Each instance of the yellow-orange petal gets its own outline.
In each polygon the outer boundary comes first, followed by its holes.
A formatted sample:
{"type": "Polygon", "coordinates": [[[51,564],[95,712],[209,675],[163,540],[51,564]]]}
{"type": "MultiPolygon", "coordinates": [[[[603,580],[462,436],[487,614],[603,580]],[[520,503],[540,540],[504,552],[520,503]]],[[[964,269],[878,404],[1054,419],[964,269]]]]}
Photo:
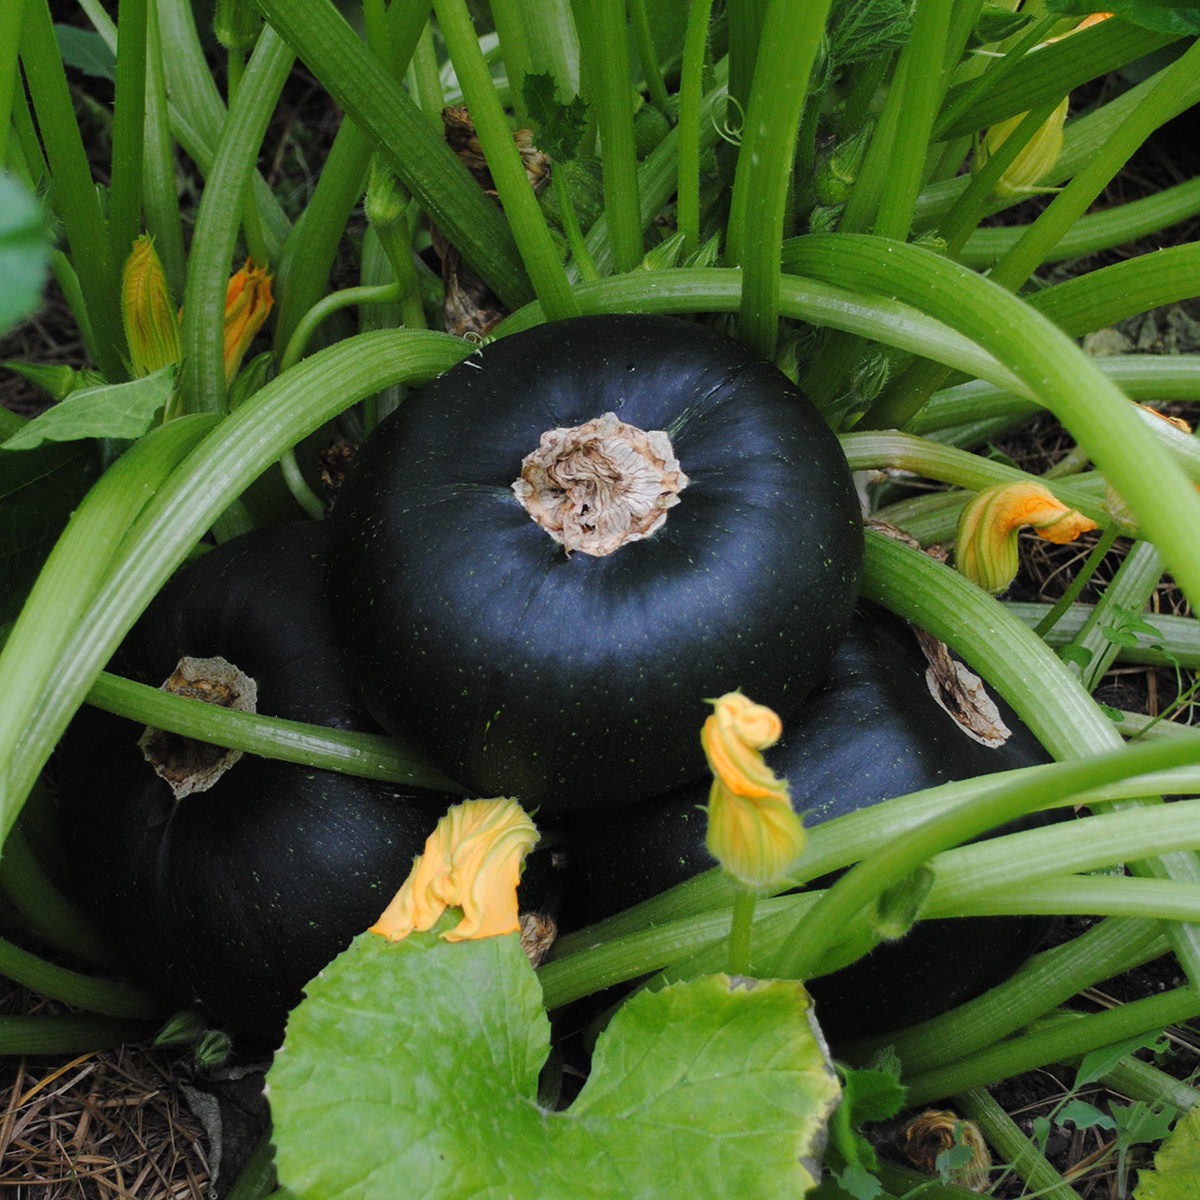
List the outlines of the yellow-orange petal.
{"type": "Polygon", "coordinates": [[[516,893],[525,856],[537,840],[537,832],[531,820],[514,800],[470,800],[452,807],[427,840],[423,854],[416,859],[410,875],[371,931],[396,941],[415,931],[431,930],[447,908],[460,908],[464,914],[459,924],[441,935],[449,942],[515,932],[519,927],[516,893]]]}
{"type": "Polygon", "coordinates": [[[739,692],[731,692],[712,702],[715,711],[706,721],[701,731],[701,742],[712,771],[733,793],[749,796],[768,796],[786,789],[786,783],[777,779],[763,759],[760,751],[775,743],[782,731],[781,721],[771,709],[754,703],[739,692]]]}
{"type": "Polygon", "coordinates": [[[227,387],[238,373],[245,354],[273,307],[272,278],[266,267],[255,267],[249,258],[244,267],[231,277],[227,286],[224,327],[224,364],[227,387]]]}
{"type": "Polygon", "coordinates": [[[1070,542],[1084,532],[1097,528],[1096,523],[1060,502],[1045,485],[1031,480],[995,486],[980,492],[964,507],[960,516],[956,546],[956,565],[960,572],[986,590],[996,593],[1004,591],[1015,577],[1018,566],[1017,534],[1022,526],[1032,526],[1040,537],[1057,542],[1070,542]]]}
{"type": "MultiPolygon", "coordinates": [[[[1049,173],[1060,157],[1063,145],[1063,127],[1068,109],[1068,98],[1064,97],[1062,101],[1037,130],[1002,174],[993,190],[996,195],[1015,196],[1034,190],[1039,181],[1049,173]]],[[[1023,113],[990,127],[983,136],[972,164],[972,172],[976,174],[1022,122],[1027,114],[1023,113]]]]}

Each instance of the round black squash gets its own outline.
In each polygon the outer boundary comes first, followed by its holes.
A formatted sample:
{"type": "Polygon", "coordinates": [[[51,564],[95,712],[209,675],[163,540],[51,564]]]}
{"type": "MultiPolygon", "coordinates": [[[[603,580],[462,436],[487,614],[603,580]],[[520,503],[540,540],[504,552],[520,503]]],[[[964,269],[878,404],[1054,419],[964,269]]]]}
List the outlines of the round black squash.
{"type": "Polygon", "coordinates": [[[846,628],[861,572],[862,538],[858,501],[839,444],[817,411],[783,374],[717,331],[665,317],[597,316],[552,323],[491,343],[402,406],[369,437],[334,509],[330,575],[334,609],[368,708],[386,728],[412,738],[441,768],[478,794],[506,794],[544,812],[636,802],[695,778],[705,769],[696,734],[706,698],[740,686],[780,710],[795,709],[826,665],[846,628]]]}
{"type": "MultiPolygon", "coordinates": [[[[1012,736],[999,748],[989,748],[969,738],[932,697],[925,680],[926,661],[911,631],[884,610],[862,605],[825,678],[784,726],[784,738],[764,755],[775,772],[789,781],[792,803],[808,827],[914,791],[983,774],[1051,761],[1029,730],[1001,700],[996,702],[1012,736]]],[[[900,941],[881,943],[860,961],[808,983],[823,1027],[832,1040],[881,1034],[913,1024],[962,1003],[1008,977],[1046,934],[1049,923],[1038,916],[922,920],[900,941]]],[[[644,900],[715,865],[705,845],[709,779],[634,810],[573,823],[563,835],[576,885],[576,922],[594,922],[644,900]]],[[[996,832],[1010,832],[1045,820],[1036,814],[996,832]]]]}
{"type": "MultiPolygon", "coordinates": [[[[178,1002],[199,1005],[219,1021],[248,1032],[276,1037],[306,982],[377,918],[405,878],[438,818],[453,798],[247,755],[242,756],[208,788],[179,798],[146,760],[138,744],[144,729],[131,722],[85,706],[70,727],[58,753],[61,822],[81,900],[116,940],[140,977],[178,1002]]],[[[223,658],[257,681],[257,712],[341,729],[378,730],[361,707],[333,638],[324,592],[325,529],[319,524],[302,524],[261,529],[226,543],[178,570],[125,640],[111,668],[155,687],[172,675],[181,657],[223,658]]],[[[204,758],[208,749],[175,737],[173,748],[204,758]]]]}

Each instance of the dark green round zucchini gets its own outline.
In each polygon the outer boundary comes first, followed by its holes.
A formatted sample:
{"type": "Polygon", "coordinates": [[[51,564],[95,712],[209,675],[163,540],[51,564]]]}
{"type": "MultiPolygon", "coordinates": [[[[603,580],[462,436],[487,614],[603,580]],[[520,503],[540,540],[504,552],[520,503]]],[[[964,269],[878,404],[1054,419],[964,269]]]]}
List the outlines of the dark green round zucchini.
{"type": "MultiPolygon", "coordinates": [[[[138,748],[143,728],[87,706],[76,717],[57,754],[61,821],[81,900],[118,942],[138,976],[179,1003],[198,1005],[237,1030],[277,1037],[304,984],[383,911],[452,798],[244,754],[207,788],[178,797],[138,748]]],[[[319,524],[267,528],[229,541],[178,570],[125,640],[111,668],[156,687],[173,674],[181,657],[224,658],[257,681],[257,712],[342,729],[378,731],[361,706],[334,641],[324,594],[325,529],[319,524]]],[[[211,757],[197,743],[166,737],[166,752],[177,762],[211,757]]]]}
{"type": "Polygon", "coordinates": [[[861,572],[862,536],[858,502],[840,446],[818,412],[782,373],[713,329],[665,317],[603,316],[550,323],[492,343],[413,397],[372,433],[343,489],[332,520],[331,578],[334,607],[367,707],[386,728],[413,739],[443,770],[480,795],[509,794],[542,813],[636,802],[697,777],[705,765],[694,731],[705,714],[704,698],[744,685],[777,709],[794,709],[826,666],[845,631],[861,572]]]}
{"type": "MultiPolygon", "coordinates": [[[[788,779],[793,806],[809,827],[901,795],[955,780],[1050,761],[1027,727],[1001,701],[996,702],[1013,736],[995,750],[970,739],[932,697],[925,680],[926,661],[911,631],[885,611],[863,605],[826,676],[796,713],[784,722],[784,739],[764,755],[776,774],[788,779]]],[[[886,1033],[937,1014],[981,993],[1012,973],[1045,934],[1049,924],[1040,917],[997,917],[921,921],[900,941],[882,943],[856,963],[809,983],[822,1027],[833,1040],[886,1033]]],[[[578,886],[576,920],[588,924],[640,902],[715,865],[705,846],[708,779],[635,810],[593,817],[573,825],[564,837],[578,886]]],[[[1042,821],[1036,816],[1003,828],[1003,833],[1042,821]]]]}

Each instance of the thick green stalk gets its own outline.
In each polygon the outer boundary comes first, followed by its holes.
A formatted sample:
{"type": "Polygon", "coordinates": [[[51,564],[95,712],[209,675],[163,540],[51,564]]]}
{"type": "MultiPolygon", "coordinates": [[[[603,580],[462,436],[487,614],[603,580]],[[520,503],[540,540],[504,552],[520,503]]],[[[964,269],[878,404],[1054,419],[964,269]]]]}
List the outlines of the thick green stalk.
{"type": "Polygon", "coordinates": [[[259,0],[261,9],[350,117],[377,138],[401,181],[477,273],[509,307],[517,307],[532,298],[527,273],[508,224],[411,99],[367,49],[328,0],[259,0]]]}
{"type": "Polygon", "coordinates": [[[905,1079],[908,1104],[918,1105],[972,1088],[980,1087],[1050,1064],[1078,1057],[1090,1051],[1200,1016],[1200,995],[1190,988],[1183,987],[1095,1014],[1033,1030],[954,1063],[905,1079]]]}
{"type": "Polygon", "coordinates": [[[985,1088],[979,1087],[966,1090],[955,1096],[956,1105],[964,1115],[978,1124],[986,1140],[1036,1195],[1044,1200],[1079,1200],[1079,1195],[1050,1164],[1039,1150],[1021,1131],[1019,1127],[985,1088]]]}
{"type": "Polygon", "coordinates": [[[639,60],[652,103],[665,115],[669,110],[670,103],[659,64],[659,58],[655,48],[646,4],[646,0],[627,0],[629,22],[639,60]]]}
{"type": "Polygon", "coordinates": [[[0,8],[0,169],[6,168],[8,161],[8,138],[11,125],[9,115],[12,110],[18,72],[18,57],[25,0],[12,0],[0,8]]]}
{"type": "Polygon", "coordinates": [[[1132,509],[1186,594],[1200,601],[1200,546],[1194,534],[1200,527],[1200,498],[1176,463],[1146,429],[1127,400],[1081,350],[1038,313],[996,284],[920,248],[849,235],[809,237],[797,260],[801,273],[899,298],[921,308],[979,343],[1012,369],[1064,424],[1132,509]]]}
{"type": "Polygon", "coordinates": [[[52,176],[56,211],[64,227],[92,327],[98,367],[110,383],[127,378],[123,357],[125,343],[120,314],[120,265],[113,256],[107,230],[85,152],[53,28],[47,0],[27,0],[21,30],[21,58],[52,176]]]}
{"type": "Polygon", "coordinates": [[[912,38],[900,53],[907,66],[904,72],[903,120],[898,127],[891,160],[892,166],[885,179],[873,230],[878,236],[906,239],[911,226],[914,206],[922,185],[933,123],[944,92],[945,59],[953,6],[952,0],[923,0],[915,8],[912,38]]]}
{"type": "Polygon", "coordinates": [[[514,115],[519,126],[528,125],[528,117],[524,102],[523,89],[524,78],[530,71],[530,58],[521,5],[517,0],[491,0],[491,14],[499,39],[510,91],[510,97],[514,115]]]}
{"type": "Polygon", "coordinates": [[[46,961],[0,937],[0,974],[13,981],[50,997],[102,1015],[132,1019],[154,1020],[165,1016],[168,1010],[165,1000],[131,984],[105,980],[70,970],[46,961]]]}
{"type": "Polygon", "coordinates": [[[565,95],[574,95],[580,93],[579,41],[569,0],[521,0],[532,71],[536,73],[550,72],[565,95]]]}
{"type": "Polygon", "coordinates": [[[142,185],[146,100],[148,0],[122,0],[120,11],[120,37],[116,59],[111,174],[108,217],[110,238],[115,262],[121,265],[131,251],[134,239],[141,233],[142,185]]]}
{"type": "Polygon", "coordinates": [[[146,228],[152,236],[173,296],[182,296],[186,278],[186,266],[176,179],[174,148],[171,135],[163,56],[163,48],[158,13],[159,0],[147,0],[147,53],[145,151],[143,166],[143,199],[146,228]]]}
{"type": "Polygon", "coordinates": [[[155,1023],[89,1015],[67,1015],[45,1016],[0,1016],[0,1055],[46,1055],[59,1056],[82,1053],[92,1053],[105,1049],[143,1040],[154,1032],[155,1023]]]}
{"type": "Polygon", "coordinates": [[[444,97],[433,38],[431,24],[427,22],[420,36],[410,64],[411,77],[415,82],[415,93],[421,110],[435,129],[440,133],[443,127],[441,114],[444,106],[444,97]]]}
{"type": "Polygon", "coordinates": [[[1178,93],[1186,83],[1194,80],[1200,67],[1200,43],[1195,43],[1164,73],[1154,88],[1113,134],[1100,153],[1090,160],[1003,257],[989,276],[1001,286],[1016,289],[1026,280],[1102,191],[1107,184],[1151,133],[1168,119],[1178,93]]]}
{"type": "Polygon", "coordinates": [[[729,27],[730,63],[729,92],[745,113],[748,106],[756,71],[757,58],[770,0],[734,0],[726,6],[729,27]]]}
{"type": "MultiPolygon", "coordinates": [[[[1161,667],[1169,667],[1173,658],[1184,669],[1200,669],[1200,621],[1193,617],[1181,617],[1155,613],[1146,616],[1158,633],[1133,632],[1136,641],[1133,645],[1120,647],[1119,660],[1124,662],[1145,663],[1161,667]]],[[[1091,611],[1091,605],[1076,604],[1045,635],[1049,643],[1056,648],[1068,642],[1077,635],[1087,621],[1091,611]]],[[[1037,603],[1005,602],[1005,607],[1026,624],[1035,629],[1043,622],[1050,609],[1049,605],[1037,603]]]]}
{"type": "Polygon", "coordinates": [[[679,177],[677,199],[677,227],[684,235],[683,255],[685,259],[698,249],[700,229],[700,113],[702,98],[702,78],[712,6],[712,0],[691,0],[686,30],[678,98],[679,177]]]}
{"type": "Polygon", "coordinates": [[[244,752],[361,777],[461,794],[462,789],[438,770],[406,751],[393,739],[382,735],[353,732],[241,712],[178,696],[106,672],[100,674],[86,696],[89,704],[145,725],[244,752]]]}
{"type": "MultiPolygon", "coordinates": [[[[310,202],[282,249],[278,274],[283,284],[277,312],[273,345],[277,356],[282,356],[304,314],[325,295],[334,261],[351,212],[362,194],[370,158],[377,144],[375,136],[347,118],[338,130],[310,202]]],[[[379,59],[396,79],[401,78],[428,23],[428,5],[393,3],[384,26],[389,57],[379,59]]]]}
{"type": "MultiPolygon", "coordinates": [[[[1090,255],[1167,229],[1200,213],[1200,177],[1164,189],[1146,197],[1079,218],[1041,261],[1045,264],[1090,255]]],[[[1029,226],[1015,225],[977,229],[970,235],[958,256],[960,262],[977,269],[993,267],[1024,234],[1029,226]]]]}
{"type": "Polygon", "coordinates": [[[795,143],[812,69],[829,10],[829,0],[771,0],[766,10],[734,182],[725,254],[729,264],[744,268],[739,327],[740,339],[767,359],[773,359],[778,332],[780,255],[783,240],[786,203],[795,143]]]}
{"type": "Polygon", "coordinates": [[[224,311],[230,269],[250,181],[264,135],[294,60],[290,47],[269,27],[261,34],[231,108],[199,207],[189,260],[182,323],[183,365],[180,378],[181,397],[187,410],[221,413],[227,407],[224,356],[224,311]]]}
{"type": "Polygon", "coordinates": [[[439,25],[465,97],[481,146],[514,237],[540,302],[552,320],[578,314],[571,288],[525,170],[478,41],[464,0],[433,0],[439,25]]]}
{"type": "Polygon", "coordinates": [[[1004,983],[954,1009],[885,1038],[867,1040],[851,1047],[851,1062],[865,1062],[885,1045],[893,1045],[905,1076],[916,1075],[966,1057],[1004,1039],[1090,986],[1166,953],[1168,944],[1159,923],[1143,919],[1107,918],[1074,940],[1035,955],[1004,983]]]}
{"type": "Polygon", "coordinates": [[[359,335],[317,354],[270,382],[223,421],[154,494],[126,538],[119,557],[81,619],[73,623],[67,647],[57,654],[36,654],[29,673],[46,682],[33,694],[34,708],[19,731],[15,754],[0,756],[8,765],[5,790],[0,796],[0,832],[6,832],[63,729],[134,620],[200,537],[235,498],[287,450],[350,405],[399,380],[423,383],[461,360],[471,347],[443,334],[401,331],[359,335]]]}
{"type": "Polygon", "coordinates": [[[630,80],[630,61],[624,0],[583,0],[590,7],[594,46],[583,45],[583,52],[590,65],[590,78],[601,143],[605,213],[617,272],[629,272],[639,265],[643,256],[642,225],[639,201],[639,184],[633,124],[633,96],[630,80]]]}

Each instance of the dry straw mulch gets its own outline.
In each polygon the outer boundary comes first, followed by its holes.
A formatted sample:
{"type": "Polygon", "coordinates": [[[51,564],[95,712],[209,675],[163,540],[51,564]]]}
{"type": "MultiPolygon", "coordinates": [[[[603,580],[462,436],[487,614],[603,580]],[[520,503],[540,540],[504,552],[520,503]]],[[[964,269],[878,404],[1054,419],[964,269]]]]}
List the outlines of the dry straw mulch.
{"type": "Polygon", "coordinates": [[[115,1050],[81,1055],[65,1063],[48,1060],[0,1060],[0,1200],[206,1200],[209,1174],[199,1124],[186,1107],[166,1057],[139,1045],[115,1050]]]}

